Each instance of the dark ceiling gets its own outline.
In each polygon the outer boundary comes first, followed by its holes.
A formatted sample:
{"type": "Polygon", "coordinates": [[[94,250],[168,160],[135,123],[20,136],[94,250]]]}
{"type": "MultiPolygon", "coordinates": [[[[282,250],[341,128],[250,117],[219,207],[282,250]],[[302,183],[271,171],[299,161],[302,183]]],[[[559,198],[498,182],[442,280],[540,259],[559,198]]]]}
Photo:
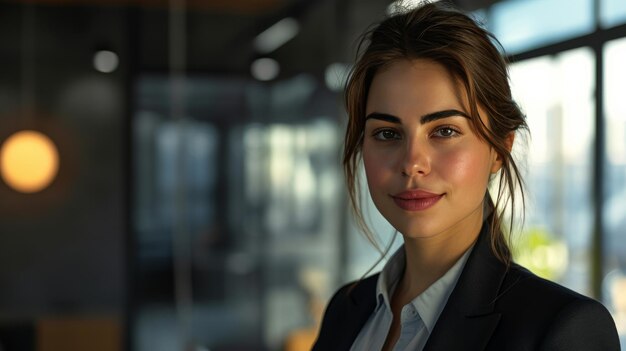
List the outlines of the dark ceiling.
{"type": "MultiPolygon", "coordinates": [[[[382,18],[390,0],[189,0],[176,3],[187,8],[183,30],[177,33],[187,38],[171,47],[169,41],[171,29],[170,4],[167,0],[30,0],[1,2],[0,20],[5,21],[5,28],[11,26],[13,30],[2,33],[4,57],[19,57],[24,55],[22,38],[29,36],[22,31],[25,18],[30,18],[36,28],[32,48],[38,57],[45,57],[49,61],[89,57],[95,49],[106,48],[121,52],[120,59],[124,61],[124,54],[133,62],[132,69],[140,71],[168,71],[170,51],[175,47],[183,48],[187,71],[211,74],[248,75],[251,61],[260,56],[253,47],[254,37],[286,16],[296,19],[300,25],[299,35],[268,55],[280,62],[282,74],[287,76],[300,72],[321,73],[330,62],[352,62],[357,36],[373,22],[382,18]]],[[[466,10],[472,10],[490,5],[495,0],[454,0],[457,6],[466,10]]]]}

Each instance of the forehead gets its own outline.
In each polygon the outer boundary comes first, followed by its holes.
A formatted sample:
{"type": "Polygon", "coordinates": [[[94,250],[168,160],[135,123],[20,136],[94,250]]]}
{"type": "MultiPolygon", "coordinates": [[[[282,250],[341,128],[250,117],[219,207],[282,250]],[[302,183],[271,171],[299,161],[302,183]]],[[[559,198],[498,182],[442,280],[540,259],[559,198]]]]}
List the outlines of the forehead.
{"type": "Polygon", "coordinates": [[[380,70],[375,74],[368,93],[366,112],[386,112],[401,116],[407,113],[412,114],[416,112],[426,113],[436,109],[453,108],[465,110],[461,84],[444,66],[431,60],[417,59],[415,60],[403,60],[397,61],[380,70]]]}

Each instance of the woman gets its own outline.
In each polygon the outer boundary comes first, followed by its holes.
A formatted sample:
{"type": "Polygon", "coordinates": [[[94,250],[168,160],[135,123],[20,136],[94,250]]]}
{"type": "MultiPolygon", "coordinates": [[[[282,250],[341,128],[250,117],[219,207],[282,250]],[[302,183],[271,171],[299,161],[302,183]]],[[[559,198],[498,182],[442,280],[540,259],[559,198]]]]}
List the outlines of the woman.
{"type": "Polygon", "coordinates": [[[514,208],[516,189],[521,190],[522,181],[511,152],[516,133],[527,129],[525,118],[512,98],[508,81],[506,63],[493,43],[491,35],[463,14],[435,2],[386,19],[365,37],[368,44],[355,66],[347,84],[346,97],[349,120],[345,142],[344,163],[351,199],[361,224],[365,223],[360,214],[356,183],[357,167],[362,160],[372,200],[379,211],[404,238],[404,244],[391,258],[379,274],[345,286],[335,294],[328,305],[314,350],[620,350],[615,325],[609,313],[600,303],[536,276],[513,262],[504,232],[503,208],[514,208]],[[487,189],[491,179],[499,179],[494,202],[487,189]]]}

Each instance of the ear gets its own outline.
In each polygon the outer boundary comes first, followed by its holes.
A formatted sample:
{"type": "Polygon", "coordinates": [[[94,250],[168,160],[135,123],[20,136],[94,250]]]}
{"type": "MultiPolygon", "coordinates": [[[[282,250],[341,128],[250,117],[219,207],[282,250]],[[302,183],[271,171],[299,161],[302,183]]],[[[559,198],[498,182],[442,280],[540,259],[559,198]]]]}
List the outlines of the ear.
{"type": "MultiPolygon", "coordinates": [[[[491,169],[491,173],[494,174],[498,172],[501,168],[503,163],[502,155],[498,154],[494,149],[495,157],[495,158],[492,163],[491,169]]],[[[504,141],[505,146],[509,153],[510,152],[511,152],[513,144],[514,144],[515,137],[515,133],[514,132],[510,132],[506,137],[504,141]]]]}

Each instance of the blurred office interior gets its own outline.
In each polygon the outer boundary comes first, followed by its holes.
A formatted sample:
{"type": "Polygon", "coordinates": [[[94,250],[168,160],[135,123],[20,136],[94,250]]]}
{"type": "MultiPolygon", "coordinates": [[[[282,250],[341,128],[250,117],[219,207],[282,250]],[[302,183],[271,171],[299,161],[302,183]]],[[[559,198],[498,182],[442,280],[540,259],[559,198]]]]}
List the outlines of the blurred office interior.
{"type": "MultiPolygon", "coordinates": [[[[354,60],[358,36],[373,23],[397,10],[396,3],[386,0],[3,0],[0,5],[0,351],[58,350],[147,351],[195,350],[308,350],[328,298],[340,284],[364,276],[380,256],[353,224],[339,160],[345,122],[341,87],[354,60]]],[[[613,314],[625,348],[626,344],[626,151],[626,0],[456,0],[452,3],[479,19],[501,41],[512,62],[510,72],[515,97],[527,115],[532,137],[519,139],[515,149],[528,185],[528,205],[525,224],[514,237],[516,259],[537,273],[602,301],[613,314]]],[[[393,232],[369,202],[364,207],[382,246],[393,240],[393,232]]]]}

